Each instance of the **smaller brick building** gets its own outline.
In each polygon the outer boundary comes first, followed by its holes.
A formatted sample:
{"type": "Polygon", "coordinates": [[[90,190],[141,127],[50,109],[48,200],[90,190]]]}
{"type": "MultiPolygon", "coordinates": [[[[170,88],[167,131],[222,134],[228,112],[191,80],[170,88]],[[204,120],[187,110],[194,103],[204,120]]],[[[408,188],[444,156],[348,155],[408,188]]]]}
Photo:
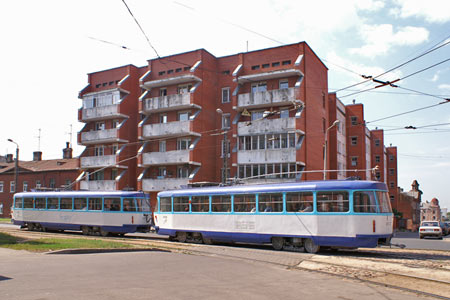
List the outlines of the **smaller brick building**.
{"type": "Polygon", "coordinates": [[[41,160],[42,152],[34,152],[34,161],[19,161],[18,176],[18,186],[17,190],[14,182],[15,170],[15,164],[12,155],[7,155],[5,162],[0,162],[0,217],[10,218],[10,211],[13,201],[13,196],[15,192],[29,191],[36,188],[43,189],[53,189],[65,187],[73,183],[79,174],[78,158],[72,158],[71,149],[68,144],[64,151],[64,159],[41,160]]]}
{"type": "Polygon", "coordinates": [[[420,213],[420,217],[421,221],[426,221],[424,220],[431,221],[440,221],[441,219],[441,211],[440,207],[439,200],[435,198],[433,198],[430,202],[426,201],[426,202],[421,203],[420,213]]]}
{"type": "Polygon", "coordinates": [[[421,200],[422,192],[419,188],[418,181],[414,180],[411,186],[411,190],[407,192],[403,192],[403,190],[399,187],[397,193],[398,197],[395,202],[396,206],[395,209],[402,214],[402,217],[397,220],[397,229],[403,229],[413,231],[417,231],[421,220],[420,216],[421,210],[421,200]]]}

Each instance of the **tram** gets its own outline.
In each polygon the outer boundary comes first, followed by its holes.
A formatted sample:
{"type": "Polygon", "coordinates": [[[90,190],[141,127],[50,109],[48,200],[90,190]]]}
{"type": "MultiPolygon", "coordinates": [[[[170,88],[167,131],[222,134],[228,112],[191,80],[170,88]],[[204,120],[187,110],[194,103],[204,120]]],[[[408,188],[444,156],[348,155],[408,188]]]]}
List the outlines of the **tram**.
{"type": "Polygon", "coordinates": [[[159,192],[158,197],[157,209],[154,214],[155,228],[158,234],[167,235],[179,241],[194,240],[210,244],[214,242],[236,242],[270,244],[277,250],[290,247],[303,247],[308,253],[317,253],[321,248],[344,248],[375,247],[381,244],[389,244],[393,231],[393,216],[386,183],[371,181],[337,180],[330,181],[310,181],[290,183],[193,188],[159,192]]]}
{"type": "Polygon", "coordinates": [[[78,230],[87,235],[100,234],[104,236],[111,234],[122,235],[135,232],[149,232],[152,219],[148,195],[141,192],[117,191],[106,192],[70,191],[62,191],[60,192],[24,192],[15,194],[12,212],[12,219],[13,223],[29,230],[39,231],[54,230],[78,230]]]}

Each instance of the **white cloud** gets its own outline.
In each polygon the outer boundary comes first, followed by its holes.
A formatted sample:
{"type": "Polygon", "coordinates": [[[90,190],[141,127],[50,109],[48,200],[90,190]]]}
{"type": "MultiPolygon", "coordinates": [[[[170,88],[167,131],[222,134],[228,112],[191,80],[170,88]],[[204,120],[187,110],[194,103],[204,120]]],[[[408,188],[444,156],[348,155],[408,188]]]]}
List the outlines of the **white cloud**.
{"type": "Polygon", "coordinates": [[[384,8],[385,4],[383,1],[362,0],[356,2],[356,7],[361,10],[373,11],[377,11],[383,8],[384,8]]]}
{"type": "Polygon", "coordinates": [[[441,72],[437,71],[439,72],[435,73],[433,77],[430,81],[435,82],[439,79],[439,73],[441,72]]]}
{"type": "Polygon", "coordinates": [[[444,23],[450,21],[449,6],[448,0],[431,0],[427,1],[419,0],[395,0],[395,3],[400,6],[390,10],[391,15],[402,18],[415,17],[419,17],[424,18],[427,22],[434,23],[444,23]]]}
{"type": "Polygon", "coordinates": [[[416,45],[428,40],[429,32],[426,28],[409,26],[399,28],[395,33],[392,24],[381,24],[379,25],[365,25],[361,26],[359,33],[366,44],[359,48],[351,48],[349,53],[369,57],[373,57],[387,54],[393,46],[416,45]]]}
{"type": "Polygon", "coordinates": [[[441,84],[437,87],[440,89],[446,90],[450,90],[450,84],[441,84]]]}

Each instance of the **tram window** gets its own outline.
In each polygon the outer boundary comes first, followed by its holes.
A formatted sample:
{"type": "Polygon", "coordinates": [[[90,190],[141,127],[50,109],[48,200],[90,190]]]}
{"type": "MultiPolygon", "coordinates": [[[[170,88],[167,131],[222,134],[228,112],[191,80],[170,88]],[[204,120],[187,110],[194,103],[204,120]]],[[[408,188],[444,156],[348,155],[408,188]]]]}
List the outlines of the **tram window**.
{"type": "Polygon", "coordinates": [[[191,208],[192,212],[209,212],[209,196],[193,196],[191,200],[191,208]]]}
{"type": "Polygon", "coordinates": [[[162,197],[164,198],[160,198],[160,212],[171,212],[172,208],[171,198],[169,197],[162,197]]]}
{"type": "Polygon", "coordinates": [[[123,201],[123,211],[136,211],[135,199],[133,198],[124,198],[123,201]]]}
{"type": "Polygon", "coordinates": [[[387,192],[383,192],[377,191],[376,193],[379,205],[379,211],[382,213],[391,213],[392,211],[391,205],[388,193],[387,192]]]}
{"type": "Polygon", "coordinates": [[[34,204],[34,202],[33,198],[24,198],[24,208],[33,208],[34,204]]]}
{"type": "Polygon", "coordinates": [[[87,208],[87,199],[85,198],[75,198],[74,201],[74,209],[77,210],[86,210],[87,208]]]}
{"type": "Polygon", "coordinates": [[[317,208],[319,212],[349,212],[349,193],[344,191],[324,191],[317,193],[317,208]]]}
{"type": "Polygon", "coordinates": [[[107,211],[120,211],[121,209],[121,203],[120,198],[105,198],[104,201],[104,210],[107,211]]]}
{"type": "Polygon", "coordinates": [[[287,193],[286,196],[286,208],[287,212],[312,212],[313,210],[313,193],[311,192],[300,192],[298,193],[287,193]]]}
{"type": "Polygon", "coordinates": [[[373,191],[358,191],[353,193],[353,204],[354,212],[359,213],[376,213],[377,211],[377,206],[375,198],[375,195],[373,191]]]}
{"type": "Polygon", "coordinates": [[[47,198],[47,209],[59,209],[59,207],[58,198],[47,198]]]}
{"type": "Polygon", "coordinates": [[[149,199],[145,198],[143,199],[136,199],[137,209],[138,211],[143,212],[151,212],[150,205],[149,199]]]}
{"type": "Polygon", "coordinates": [[[176,212],[189,212],[189,197],[174,197],[173,200],[173,211],[176,212]]]}
{"type": "Polygon", "coordinates": [[[102,208],[102,199],[100,198],[89,198],[88,205],[88,209],[91,210],[101,210],[102,208]]]}
{"type": "Polygon", "coordinates": [[[275,194],[259,194],[258,199],[258,208],[259,212],[282,212],[283,208],[283,196],[280,192],[275,194]]]}
{"type": "Polygon", "coordinates": [[[256,210],[256,199],[255,195],[235,195],[234,198],[234,211],[237,212],[255,212],[256,210]]]}
{"type": "Polygon", "coordinates": [[[23,204],[23,198],[16,198],[15,201],[15,206],[13,207],[18,208],[22,208],[23,204]]]}
{"type": "Polygon", "coordinates": [[[221,195],[219,196],[212,196],[212,211],[215,212],[231,212],[231,196],[227,195],[221,195]]]}
{"type": "Polygon", "coordinates": [[[38,209],[45,209],[45,198],[35,198],[35,208],[38,209]]]}
{"type": "Polygon", "coordinates": [[[72,203],[72,198],[61,198],[61,209],[70,210],[73,208],[72,203]]]}

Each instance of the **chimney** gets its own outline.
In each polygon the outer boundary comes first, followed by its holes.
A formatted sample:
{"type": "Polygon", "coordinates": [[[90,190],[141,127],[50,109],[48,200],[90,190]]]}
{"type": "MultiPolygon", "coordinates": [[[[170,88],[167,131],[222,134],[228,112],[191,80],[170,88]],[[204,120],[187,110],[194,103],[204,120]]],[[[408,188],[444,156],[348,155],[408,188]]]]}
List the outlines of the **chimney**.
{"type": "Polygon", "coordinates": [[[13,162],[13,154],[7,154],[6,157],[6,162],[9,163],[13,162]]]}
{"type": "Polygon", "coordinates": [[[352,102],[353,102],[354,105],[356,102],[356,100],[354,98],[352,102]]]}
{"type": "Polygon", "coordinates": [[[33,153],[33,161],[41,161],[42,159],[42,152],[40,151],[36,151],[34,152],[33,153]]]}
{"type": "Polygon", "coordinates": [[[66,148],[63,149],[63,159],[71,159],[72,157],[72,151],[73,151],[71,147],[70,148],[70,143],[68,142],[66,142],[66,148]]]}

